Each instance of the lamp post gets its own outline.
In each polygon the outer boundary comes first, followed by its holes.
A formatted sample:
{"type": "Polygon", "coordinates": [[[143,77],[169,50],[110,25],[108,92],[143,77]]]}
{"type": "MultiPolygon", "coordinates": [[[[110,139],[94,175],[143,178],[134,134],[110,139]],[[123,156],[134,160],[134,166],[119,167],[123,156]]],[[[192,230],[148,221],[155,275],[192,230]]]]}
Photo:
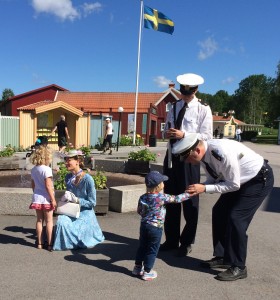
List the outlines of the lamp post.
{"type": "Polygon", "coordinates": [[[119,114],[118,129],[117,145],[116,151],[118,151],[119,143],[120,131],[120,127],[121,115],[124,110],[123,107],[119,107],[118,110],[119,114]]]}

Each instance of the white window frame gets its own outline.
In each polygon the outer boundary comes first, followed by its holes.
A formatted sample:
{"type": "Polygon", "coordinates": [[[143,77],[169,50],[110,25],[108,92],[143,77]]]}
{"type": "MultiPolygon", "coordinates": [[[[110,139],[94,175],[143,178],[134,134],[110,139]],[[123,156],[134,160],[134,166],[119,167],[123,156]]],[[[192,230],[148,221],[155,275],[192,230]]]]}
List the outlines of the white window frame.
{"type": "Polygon", "coordinates": [[[169,101],[166,105],[166,107],[165,111],[168,112],[169,112],[171,107],[172,107],[172,103],[170,102],[169,101]]]}

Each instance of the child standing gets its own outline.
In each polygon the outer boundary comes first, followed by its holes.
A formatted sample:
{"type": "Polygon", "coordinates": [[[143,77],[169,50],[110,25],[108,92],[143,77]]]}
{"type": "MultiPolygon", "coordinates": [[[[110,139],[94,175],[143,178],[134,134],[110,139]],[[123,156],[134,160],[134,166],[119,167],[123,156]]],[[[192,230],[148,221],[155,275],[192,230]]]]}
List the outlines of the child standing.
{"type": "Polygon", "coordinates": [[[51,159],[51,151],[48,147],[44,146],[40,146],[31,156],[31,161],[34,166],[31,171],[31,183],[33,191],[32,202],[29,208],[36,210],[37,219],[36,223],[37,243],[37,248],[42,250],[43,246],[43,239],[42,235],[43,231],[43,226],[44,222],[46,223],[47,247],[47,251],[52,251],[52,243],[53,221],[53,212],[55,209],[57,204],[54,195],[54,190],[52,178],[53,178],[52,170],[49,166],[51,159]]]}
{"type": "Polygon", "coordinates": [[[158,252],[160,245],[166,212],[165,204],[172,203],[179,203],[188,199],[189,199],[189,193],[184,193],[176,196],[163,193],[164,183],[169,178],[156,171],[152,171],[145,176],[145,183],[147,188],[147,192],[139,198],[137,211],[141,218],[139,245],[136,255],[135,264],[132,274],[140,277],[144,280],[154,280],[157,276],[157,272],[151,268],[153,268],[158,252]]]}

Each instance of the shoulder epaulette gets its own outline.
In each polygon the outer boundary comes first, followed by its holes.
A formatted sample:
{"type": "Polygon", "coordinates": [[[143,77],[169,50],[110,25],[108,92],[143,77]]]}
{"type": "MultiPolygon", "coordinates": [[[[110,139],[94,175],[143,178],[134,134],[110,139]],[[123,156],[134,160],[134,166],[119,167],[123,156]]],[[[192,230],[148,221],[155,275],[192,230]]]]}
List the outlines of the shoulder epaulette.
{"type": "Polygon", "coordinates": [[[212,150],[211,153],[213,156],[215,158],[220,161],[222,161],[223,157],[223,155],[217,150],[212,150]]]}
{"type": "Polygon", "coordinates": [[[203,100],[199,99],[198,100],[200,103],[201,104],[205,106],[209,106],[208,105],[207,103],[202,101],[203,100]]]}

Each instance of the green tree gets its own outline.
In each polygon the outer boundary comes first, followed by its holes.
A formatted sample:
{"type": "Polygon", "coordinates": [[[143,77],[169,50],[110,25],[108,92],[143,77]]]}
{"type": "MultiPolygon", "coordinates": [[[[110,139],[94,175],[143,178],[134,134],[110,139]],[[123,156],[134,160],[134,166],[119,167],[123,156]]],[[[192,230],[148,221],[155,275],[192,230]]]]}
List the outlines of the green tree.
{"type": "Polygon", "coordinates": [[[14,95],[13,91],[10,89],[7,88],[3,90],[2,95],[2,99],[0,100],[4,101],[10,98],[11,97],[15,96],[14,95]]]}
{"type": "Polygon", "coordinates": [[[239,87],[235,92],[233,97],[234,105],[234,109],[236,114],[236,118],[241,120],[249,124],[263,124],[263,117],[264,113],[268,111],[274,87],[275,80],[262,74],[260,75],[252,75],[244,79],[240,82],[239,87]]]}
{"type": "Polygon", "coordinates": [[[274,84],[272,95],[271,99],[270,97],[269,107],[267,111],[267,124],[264,124],[268,127],[278,127],[278,123],[274,122],[274,120],[280,116],[280,61],[277,66],[276,77],[274,84]]]}

